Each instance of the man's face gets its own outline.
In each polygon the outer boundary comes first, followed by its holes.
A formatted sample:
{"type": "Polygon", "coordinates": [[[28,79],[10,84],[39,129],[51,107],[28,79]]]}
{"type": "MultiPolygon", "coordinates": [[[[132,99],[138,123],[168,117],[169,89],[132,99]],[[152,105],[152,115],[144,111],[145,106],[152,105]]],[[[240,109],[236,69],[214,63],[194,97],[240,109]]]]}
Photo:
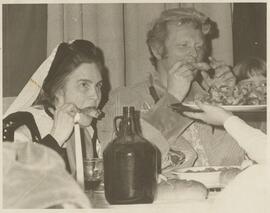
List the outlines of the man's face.
{"type": "Polygon", "coordinates": [[[101,97],[101,92],[102,80],[99,69],[95,63],[83,63],[72,72],[67,78],[65,84],[63,88],[63,93],[64,103],[72,103],[76,105],[80,109],[91,107],[97,107],[100,101],[101,97]]]}
{"type": "Polygon", "coordinates": [[[200,29],[195,29],[192,24],[185,24],[178,26],[174,24],[169,24],[167,30],[168,28],[168,36],[165,42],[165,53],[164,57],[160,60],[166,70],[171,69],[173,65],[179,61],[200,62],[203,60],[205,49],[205,43],[203,35],[200,29]]]}

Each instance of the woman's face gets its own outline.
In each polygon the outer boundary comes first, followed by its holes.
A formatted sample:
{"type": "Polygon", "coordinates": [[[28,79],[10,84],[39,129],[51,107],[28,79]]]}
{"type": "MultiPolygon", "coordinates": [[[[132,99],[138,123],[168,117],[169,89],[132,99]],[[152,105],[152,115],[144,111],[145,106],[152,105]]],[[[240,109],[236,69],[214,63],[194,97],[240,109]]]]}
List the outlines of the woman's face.
{"type": "Polygon", "coordinates": [[[205,51],[205,43],[203,35],[200,29],[195,29],[192,24],[185,24],[180,26],[174,25],[176,24],[168,25],[168,36],[165,42],[165,56],[160,60],[168,71],[173,65],[179,61],[184,61],[186,60],[190,62],[201,62],[203,59],[205,51]]]}
{"type": "Polygon", "coordinates": [[[80,109],[84,109],[90,107],[97,107],[101,99],[101,92],[102,80],[101,76],[100,71],[95,63],[83,63],[76,68],[67,78],[63,87],[61,90],[60,95],[64,103],[72,103],[76,105],[80,109]]]}

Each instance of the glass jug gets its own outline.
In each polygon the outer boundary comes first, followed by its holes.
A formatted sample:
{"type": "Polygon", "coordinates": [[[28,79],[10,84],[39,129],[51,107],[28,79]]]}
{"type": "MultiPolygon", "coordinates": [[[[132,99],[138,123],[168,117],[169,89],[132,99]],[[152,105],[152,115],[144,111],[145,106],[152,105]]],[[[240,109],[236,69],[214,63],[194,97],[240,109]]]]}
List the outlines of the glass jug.
{"type": "Polygon", "coordinates": [[[142,136],[140,132],[139,119],[138,113],[135,113],[135,107],[123,107],[123,116],[119,116],[114,119],[115,129],[117,137],[108,145],[103,154],[104,166],[104,174],[105,196],[107,200],[110,204],[129,204],[148,203],[152,203],[155,197],[157,185],[158,159],[157,161],[158,150],[149,142],[144,138],[142,136]],[[119,131],[117,128],[117,120],[121,120],[119,127],[119,131]]]}

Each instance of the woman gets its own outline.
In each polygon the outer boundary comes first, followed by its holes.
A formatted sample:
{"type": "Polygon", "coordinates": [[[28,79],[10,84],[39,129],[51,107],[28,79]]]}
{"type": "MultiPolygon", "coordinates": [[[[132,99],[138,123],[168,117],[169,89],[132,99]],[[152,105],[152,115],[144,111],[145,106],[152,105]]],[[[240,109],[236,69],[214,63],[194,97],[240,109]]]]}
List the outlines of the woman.
{"type": "Polygon", "coordinates": [[[101,93],[102,79],[101,75],[102,65],[102,57],[95,45],[88,41],[84,40],[76,40],[71,43],[61,43],[51,55],[39,68],[11,106],[8,111],[3,123],[3,141],[32,141],[52,148],[62,156],[66,163],[66,168],[73,173],[75,168],[74,163],[74,155],[72,146],[74,146],[74,140],[72,136],[75,115],[80,112],[80,118],[79,123],[82,128],[83,136],[85,143],[86,153],[83,153],[88,157],[93,157],[94,154],[91,139],[93,135],[93,130],[91,126],[92,117],[97,117],[99,113],[97,109],[101,98],[101,93]]]}

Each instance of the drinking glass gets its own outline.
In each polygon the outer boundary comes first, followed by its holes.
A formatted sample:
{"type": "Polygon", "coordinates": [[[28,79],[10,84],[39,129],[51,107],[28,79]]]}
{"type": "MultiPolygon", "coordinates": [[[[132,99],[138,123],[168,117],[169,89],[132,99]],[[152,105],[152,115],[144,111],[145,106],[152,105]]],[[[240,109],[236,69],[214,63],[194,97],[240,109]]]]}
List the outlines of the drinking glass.
{"type": "Polygon", "coordinates": [[[99,158],[91,158],[89,159],[84,159],[84,171],[85,185],[85,189],[86,191],[91,190],[101,190],[100,187],[100,186],[103,181],[103,160],[99,158]]]}

